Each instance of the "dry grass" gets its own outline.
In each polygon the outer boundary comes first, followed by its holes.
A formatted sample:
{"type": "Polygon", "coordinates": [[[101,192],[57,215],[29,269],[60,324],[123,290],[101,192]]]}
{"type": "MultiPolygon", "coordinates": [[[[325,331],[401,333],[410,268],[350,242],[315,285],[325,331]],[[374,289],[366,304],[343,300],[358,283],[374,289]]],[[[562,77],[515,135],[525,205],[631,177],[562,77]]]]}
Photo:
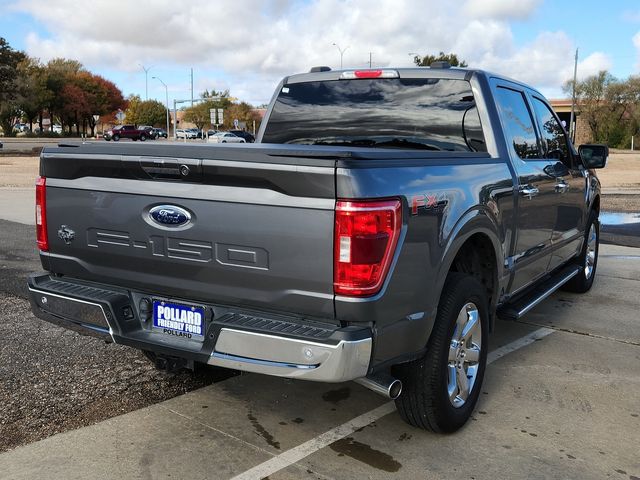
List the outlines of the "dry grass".
{"type": "Polygon", "coordinates": [[[597,171],[597,175],[601,181],[603,188],[640,188],[640,154],[633,154],[611,153],[609,157],[607,168],[597,171]]]}

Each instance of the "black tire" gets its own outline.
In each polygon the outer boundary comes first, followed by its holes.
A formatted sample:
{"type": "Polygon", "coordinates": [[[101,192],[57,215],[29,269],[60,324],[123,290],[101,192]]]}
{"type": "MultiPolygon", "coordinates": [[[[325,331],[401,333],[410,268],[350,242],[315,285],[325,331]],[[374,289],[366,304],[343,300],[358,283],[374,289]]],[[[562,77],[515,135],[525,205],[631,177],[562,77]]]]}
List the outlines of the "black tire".
{"type": "Polygon", "coordinates": [[[118,135],[114,135],[113,138],[113,140],[117,142],[118,141],[120,140],[120,136],[118,135]]]}
{"type": "Polygon", "coordinates": [[[597,211],[592,211],[586,224],[584,243],[580,253],[572,262],[581,267],[579,273],[561,287],[561,290],[576,293],[585,293],[591,289],[595,278],[599,251],[599,243],[600,225],[597,211]],[[587,263],[587,259],[591,252],[594,254],[590,263],[591,269],[589,270],[587,263]],[[589,243],[591,234],[595,235],[595,245],[589,243]],[[591,229],[593,225],[593,234],[591,229]]]}
{"type": "Polygon", "coordinates": [[[142,141],[146,141],[146,135],[142,134],[141,134],[139,138],[141,142],[142,141]]]}
{"type": "MultiPolygon", "coordinates": [[[[475,406],[480,392],[486,364],[488,344],[489,314],[487,292],[479,281],[468,275],[454,272],[448,275],[440,300],[435,324],[427,346],[427,351],[424,357],[415,361],[395,367],[394,372],[403,382],[402,394],[396,401],[396,406],[402,419],[412,426],[435,432],[454,432],[464,425],[469,418],[475,406]],[[460,401],[457,394],[452,401],[448,392],[449,369],[453,368],[454,376],[459,370],[455,365],[461,358],[457,349],[455,360],[450,363],[449,352],[454,340],[458,317],[468,305],[474,305],[479,317],[479,324],[481,328],[478,360],[474,380],[463,403],[455,406],[453,402],[460,401]]],[[[456,380],[452,390],[461,394],[456,380]]],[[[466,378],[470,379],[466,370],[462,369],[466,378]]]]}

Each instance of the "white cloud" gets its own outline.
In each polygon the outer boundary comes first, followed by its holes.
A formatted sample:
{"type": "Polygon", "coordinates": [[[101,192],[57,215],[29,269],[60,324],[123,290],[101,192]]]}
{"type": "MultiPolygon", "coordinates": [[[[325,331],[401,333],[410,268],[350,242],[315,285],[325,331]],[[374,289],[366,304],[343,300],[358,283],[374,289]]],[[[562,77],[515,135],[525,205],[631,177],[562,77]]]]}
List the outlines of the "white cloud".
{"type": "MultiPolygon", "coordinates": [[[[489,68],[543,88],[558,88],[572,73],[574,43],[564,32],[543,32],[528,45],[518,46],[515,42],[507,18],[523,19],[531,15],[539,5],[540,0],[467,0],[463,7],[444,0],[319,0],[305,1],[283,0],[194,0],[184,3],[166,0],[148,0],[144,2],[127,2],[124,8],[115,8],[112,0],[95,0],[85,7],[74,0],[56,0],[43,9],[40,0],[24,0],[18,7],[34,16],[51,34],[46,38],[35,33],[27,34],[27,52],[44,60],[60,56],[78,59],[90,68],[113,69],[123,72],[140,72],[139,64],[154,65],[154,69],[182,69],[193,66],[199,83],[210,86],[228,86],[235,96],[257,103],[268,101],[278,80],[285,75],[308,70],[313,65],[339,66],[340,56],[334,41],[343,48],[349,46],[344,55],[344,67],[363,67],[368,65],[369,52],[373,53],[374,66],[410,66],[409,52],[429,53],[456,52],[473,67],[489,68]],[[219,71],[217,78],[202,78],[198,71],[219,71]]],[[[594,54],[584,63],[590,70],[608,62],[603,54],[594,54]]]]}
{"type": "Polygon", "coordinates": [[[463,11],[469,15],[476,18],[511,19],[525,19],[532,15],[542,1],[540,0],[467,0],[463,7],[463,11]]]}

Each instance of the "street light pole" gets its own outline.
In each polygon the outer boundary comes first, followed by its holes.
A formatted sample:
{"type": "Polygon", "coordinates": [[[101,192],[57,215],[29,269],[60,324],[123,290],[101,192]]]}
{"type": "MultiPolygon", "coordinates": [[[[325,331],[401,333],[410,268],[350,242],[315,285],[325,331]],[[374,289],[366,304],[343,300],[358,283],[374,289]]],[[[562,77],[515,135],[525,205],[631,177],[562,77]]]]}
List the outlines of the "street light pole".
{"type": "Polygon", "coordinates": [[[343,58],[344,52],[351,46],[348,46],[343,49],[342,50],[338,44],[334,42],[333,45],[336,46],[340,53],[340,69],[344,68],[343,67],[343,58]]]}
{"type": "MultiPolygon", "coordinates": [[[[169,122],[169,110],[168,93],[168,89],[167,85],[158,77],[154,76],[152,78],[157,80],[163,85],[165,89],[166,99],[166,130],[168,136],[170,131],[169,122]]],[[[175,131],[175,126],[174,129],[175,131]]]]}
{"type": "Polygon", "coordinates": [[[148,100],[148,71],[153,67],[148,67],[148,68],[141,64],[138,65],[144,70],[145,74],[145,100],[148,100]]]}

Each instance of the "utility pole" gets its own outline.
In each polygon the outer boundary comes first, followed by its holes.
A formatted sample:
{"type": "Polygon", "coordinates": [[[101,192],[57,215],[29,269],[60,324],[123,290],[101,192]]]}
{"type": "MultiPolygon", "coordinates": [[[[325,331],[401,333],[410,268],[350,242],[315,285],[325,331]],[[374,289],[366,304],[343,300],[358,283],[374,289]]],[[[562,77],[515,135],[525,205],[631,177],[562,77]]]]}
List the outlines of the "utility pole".
{"type": "Polygon", "coordinates": [[[570,120],[569,126],[570,128],[570,135],[572,142],[575,142],[576,129],[574,123],[575,115],[576,93],[577,70],[578,56],[578,48],[576,48],[574,64],[573,89],[572,87],[572,102],[570,120]]]}
{"type": "Polygon", "coordinates": [[[372,66],[372,52],[369,52],[369,67],[371,70],[372,66]]]}
{"type": "Polygon", "coordinates": [[[145,100],[148,100],[148,71],[153,67],[148,67],[148,68],[141,64],[138,64],[141,66],[145,73],[145,100]]]}
{"type": "Polygon", "coordinates": [[[194,102],[193,87],[193,69],[192,67],[190,71],[191,85],[191,105],[192,107],[194,102]]]}

